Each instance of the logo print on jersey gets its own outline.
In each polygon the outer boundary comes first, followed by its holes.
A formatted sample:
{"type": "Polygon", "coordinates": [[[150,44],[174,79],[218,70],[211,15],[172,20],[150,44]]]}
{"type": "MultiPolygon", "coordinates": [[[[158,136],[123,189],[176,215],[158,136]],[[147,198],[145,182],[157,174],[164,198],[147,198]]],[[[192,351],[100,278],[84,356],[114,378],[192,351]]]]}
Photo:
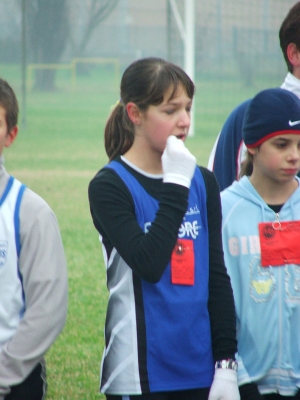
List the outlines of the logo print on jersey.
{"type": "MultiPolygon", "coordinates": [[[[179,229],[178,237],[181,238],[185,238],[183,237],[189,238],[196,239],[199,234],[199,230],[201,229],[201,225],[199,225],[197,220],[193,220],[195,221],[184,221],[181,225],[179,229]]],[[[149,229],[151,225],[151,222],[146,222],[144,225],[144,232],[147,233],[149,232],[149,229]]]]}
{"type": "Polygon", "coordinates": [[[190,208],[185,214],[186,216],[191,215],[200,214],[200,210],[199,210],[197,205],[193,206],[195,207],[190,207],[190,208]]]}
{"type": "Polygon", "coordinates": [[[0,241],[0,268],[4,266],[6,262],[7,258],[7,241],[0,241]]]}
{"type": "Polygon", "coordinates": [[[190,237],[194,239],[199,235],[198,230],[201,229],[201,226],[199,225],[197,220],[191,221],[193,222],[186,221],[182,223],[180,228],[179,229],[178,237],[181,238],[185,237],[189,238],[190,237]]]}

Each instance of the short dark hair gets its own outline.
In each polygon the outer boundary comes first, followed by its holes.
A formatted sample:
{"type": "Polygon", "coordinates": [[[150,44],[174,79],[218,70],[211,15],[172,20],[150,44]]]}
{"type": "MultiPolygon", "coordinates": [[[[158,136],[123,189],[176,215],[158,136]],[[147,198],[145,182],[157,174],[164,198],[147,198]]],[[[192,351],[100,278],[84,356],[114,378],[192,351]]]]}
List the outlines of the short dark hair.
{"type": "Polygon", "coordinates": [[[300,52],[300,2],[297,2],[289,11],[287,15],[281,25],[279,32],[279,36],[280,46],[282,50],[289,72],[293,73],[293,66],[290,62],[287,56],[287,48],[290,43],[294,43],[300,52]]]}
{"type": "Polygon", "coordinates": [[[9,84],[4,79],[0,78],[0,106],[1,106],[5,109],[6,113],[6,120],[8,131],[9,133],[13,127],[17,125],[19,108],[17,98],[13,90],[9,84]]]}
{"type": "Polygon", "coordinates": [[[113,110],[107,122],[105,129],[105,144],[106,152],[110,160],[128,151],[132,145],[134,140],[134,127],[127,114],[126,105],[130,102],[135,103],[141,111],[146,111],[150,105],[156,105],[161,104],[167,91],[171,89],[169,100],[171,100],[176,94],[178,87],[182,85],[188,97],[192,99],[194,95],[195,87],[193,82],[182,68],[172,63],[159,58],[150,57],[138,60],[129,65],[123,74],[120,87],[120,101],[113,110]]]}

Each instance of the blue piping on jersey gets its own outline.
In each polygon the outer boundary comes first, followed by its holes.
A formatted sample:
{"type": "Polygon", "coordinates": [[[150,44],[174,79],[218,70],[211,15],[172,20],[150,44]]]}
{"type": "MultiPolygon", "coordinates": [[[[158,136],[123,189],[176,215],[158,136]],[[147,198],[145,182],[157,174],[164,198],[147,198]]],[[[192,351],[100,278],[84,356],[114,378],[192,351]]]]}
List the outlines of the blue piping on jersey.
{"type": "Polygon", "coordinates": [[[0,206],[2,205],[8,194],[12,186],[14,179],[12,176],[10,176],[6,187],[1,198],[0,199],[0,206]]]}
{"type": "MultiPolygon", "coordinates": [[[[14,215],[15,237],[16,248],[18,259],[18,275],[21,282],[22,288],[22,296],[24,304],[24,308],[21,310],[20,314],[20,318],[22,318],[24,314],[26,308],[24,288],[23,287],[23,280],[19,267],[19,257],[21,248],[20,237],[20,217],[19,219],[20,207],[21,203],[26,186],[22,184],[17,197],[16,205],[14,215]]],[[[11,177],[13,181],[13,179],[15,178],[11,177]]]]}
{"type": "Polygon", "coordinates": [[[18,194],[15,210],[14,216],[15,234],[16,247],[18,258],[19,256],[21,247],[20,242],[20,225],[19,214],[21,202],[26,186],[24,185],[22,185],[18,194]]]}

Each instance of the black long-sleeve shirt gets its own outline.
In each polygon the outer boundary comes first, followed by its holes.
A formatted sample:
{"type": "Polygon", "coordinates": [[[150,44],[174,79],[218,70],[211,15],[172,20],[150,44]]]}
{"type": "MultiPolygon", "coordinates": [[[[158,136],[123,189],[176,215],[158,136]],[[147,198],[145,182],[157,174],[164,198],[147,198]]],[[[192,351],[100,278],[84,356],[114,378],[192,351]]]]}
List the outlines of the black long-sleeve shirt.
{"type": "MultiPolygon", "coordinates": [[[[182,186],[169,183],[163,183],[161,177],[158,178],[144,174],[132,168],[118,158],[117,161],[130,171],[150,195],[159,201],[159,209],[149,232],[145,234],[136,220],[134,202],[130,192],[119,176],[112,170],[108,168],[100,170],[89,185],[89,197],[91,213],[95,227],[101,235],[108,257],[114,247],[129,266],[139,277],[149,282],[157,282],[163,273],[170,259],[171,254],[176,242],[179,228],[187,208],[189,190],[182,186]]],[[[207,196],[206,200],[209,235],[209,298],[208,305],[211,323],[214,360],[233,358],[237,350],[234,303],[230,280],[225,267],[222,247],[221,226],[221,210],[219,188],[213,173],[202,167],[200,167],[205,183],[207,196]]]]}

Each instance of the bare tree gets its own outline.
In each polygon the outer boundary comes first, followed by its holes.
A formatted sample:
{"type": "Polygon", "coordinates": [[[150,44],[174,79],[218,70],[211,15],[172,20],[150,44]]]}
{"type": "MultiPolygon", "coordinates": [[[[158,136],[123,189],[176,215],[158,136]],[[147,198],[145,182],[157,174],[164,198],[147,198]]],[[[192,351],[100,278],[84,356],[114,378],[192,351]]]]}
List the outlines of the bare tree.
{"type": "MultiPolygon", "coordinates": [[[[73,53],[77,56],[84,56],[85,50],[94,31],[103,20],[107,18],[116,6],[119,0],[18,0],[21,2],[25,2],[27,34],[28,40],[29,58],[30,62],[44,64],[48,64],[59,63],[64,52],[70,40],[72,41],[73,53]],[[78,12],[79,9],[84,12],[78,12]]],[[[41,91],[50,91],[55,89],[55,69],[47,68],[36,70],[34,89],[41,91]]]]}
{"type": "MultiPolygon", "coordinates": [[[[80,16],[82,20],[82,30],[81,35],[76,35],[77,41],[73,36],[73,41],[74,53],[78,56],[84,56],[85,51],[89,41],[94,31],[99,25],[100,23],[108,17],[115,8],[119,0],[77,0],[77,4],[83,6],[85,12],[80,16]]],[[[70,4],[75,4],[74,0],[70,0],[70,4]]]]}
{"type": "MultiPolygon", "coordinates": [[[[28,41],[28,45],[30,54],[30,59],[35,63],[41,63],[46,64],[59,62],[69,37],[69,5],[68,0],[30,0],[26,2],[26,10],[28,41]]],[[[42,69],[36,71],[35,90],[55,90],[54,82],[55,76],[55,70],[51,69],[42,69]]]]}

